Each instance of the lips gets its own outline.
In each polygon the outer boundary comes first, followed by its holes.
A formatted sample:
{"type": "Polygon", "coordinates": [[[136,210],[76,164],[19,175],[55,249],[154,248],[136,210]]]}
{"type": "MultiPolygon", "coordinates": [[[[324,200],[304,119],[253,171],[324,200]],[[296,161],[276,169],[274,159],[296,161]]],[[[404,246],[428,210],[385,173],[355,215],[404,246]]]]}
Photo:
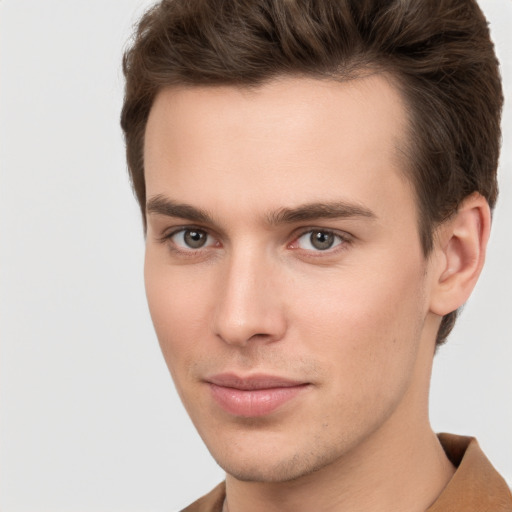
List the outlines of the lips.
{"type": "Polygon", "coordinates": [[[226,412],[233,415],[247,417],[258,417],[270,414],[299,395],[309,387],[309,383],[295,381],[276,376],[266,375],[257,375],[242,377],[232,374],[220,374],[207,379],[211,394],[216,403],[226,412]]]}

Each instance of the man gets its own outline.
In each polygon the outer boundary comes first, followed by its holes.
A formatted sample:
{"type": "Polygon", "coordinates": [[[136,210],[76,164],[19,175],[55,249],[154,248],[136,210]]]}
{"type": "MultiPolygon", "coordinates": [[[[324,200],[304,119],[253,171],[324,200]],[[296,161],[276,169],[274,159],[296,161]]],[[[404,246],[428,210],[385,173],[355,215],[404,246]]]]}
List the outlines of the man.
{"type": "Polygon", "coordinates": [[[126,93],[122,117],[129,168],[146,227],[145,279],[149,306],[162,351],[184,405],[210,452],[226,473],[226,482],[184,510],[221,512],[284,511],[512,511],[512,494],[472,439],[434,434],[428,421],[428,389],[434,352],[453,328],[457,310],[470,296],[483,266],[496,190],[502,96],[498,67],[484,17],[473,0],[310,0],[164,0],[142,17],[134,43],[125,56],[126,93]]]}

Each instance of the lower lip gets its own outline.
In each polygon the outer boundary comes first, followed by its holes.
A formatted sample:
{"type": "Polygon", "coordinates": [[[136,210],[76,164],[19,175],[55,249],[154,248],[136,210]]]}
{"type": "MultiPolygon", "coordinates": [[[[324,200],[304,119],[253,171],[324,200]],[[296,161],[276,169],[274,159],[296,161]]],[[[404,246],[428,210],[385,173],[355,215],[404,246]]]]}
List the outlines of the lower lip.
{"type": "Polygon", "coordinates": [[[219,406],[227,412],[234,415],[248,417],[258,417],[270,414],[294,398],[308,387],[307,384],[288,387],[281,387],[265,389],[249,390],[243,390],[216,385],[210,383],[210,387],[213,397],[219,406]]]}

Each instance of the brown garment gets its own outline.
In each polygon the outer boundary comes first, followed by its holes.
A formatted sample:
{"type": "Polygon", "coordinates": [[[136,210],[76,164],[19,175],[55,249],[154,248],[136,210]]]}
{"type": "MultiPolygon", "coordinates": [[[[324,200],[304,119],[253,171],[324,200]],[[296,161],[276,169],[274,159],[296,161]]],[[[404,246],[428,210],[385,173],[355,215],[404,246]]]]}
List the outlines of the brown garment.
{"type": "MultiPolygon", "coordinates": [[[[439,439],[448,457],[457,469],[454,475],[437,500],[430,506],[426,512],[512,512],[512,494],[505,481],[493,467],[482,451],[475,438],[446,434],[439,434],[439,439]]],[[[221,483],[209,493],[181,511],[182,512],[222,512],[225,495],[225,484],[221,483]]]]}

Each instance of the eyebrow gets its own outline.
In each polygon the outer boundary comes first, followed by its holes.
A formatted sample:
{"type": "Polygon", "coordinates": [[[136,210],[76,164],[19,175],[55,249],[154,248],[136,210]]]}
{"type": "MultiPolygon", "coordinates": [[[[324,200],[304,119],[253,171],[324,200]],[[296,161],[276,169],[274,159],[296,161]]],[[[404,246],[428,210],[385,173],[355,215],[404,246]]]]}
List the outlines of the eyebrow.
{"type": "MultiPolygon", "coordinates": [[[[371,219],[376,219],[377,217],[375,213],[369,209],[360,205],[349,203],[342,201],[334,202],[319,202],[309,203],[290,208],[283,208],[267,213],[265,217],[268,224],[272,226],[324,219],[354,218],[361,217],[371,219]]],[[[187,219],[192,222],[197,222],[207,224],[215,224],[212,215],[205,210],[186,204],[177,202],[158,194],[147,201],[146,210],[148,214],[157,214],[171,217],[187,219]]]]}
{"type": "Polygon", "coordinates": [[[166,216],[186,219],[193,222],[197,222],[209,224],[213,224],[213,218],[207,211],[190,205],[176,202],[161,195],[157,195],[148,200],[146,206],[146,212],[149,214],[158,214],[166,216]]]}
{"type": "Polygon", "coordinates": [[[274,225],[316,220],[360,217],[372,219],[378,218],[375,213],[369,209],[360,205],[340,201],[336,202],[318,202],[300,205],[293,208],[283,208],[268,214],[267,217],[269,224],[274,225]]]}

